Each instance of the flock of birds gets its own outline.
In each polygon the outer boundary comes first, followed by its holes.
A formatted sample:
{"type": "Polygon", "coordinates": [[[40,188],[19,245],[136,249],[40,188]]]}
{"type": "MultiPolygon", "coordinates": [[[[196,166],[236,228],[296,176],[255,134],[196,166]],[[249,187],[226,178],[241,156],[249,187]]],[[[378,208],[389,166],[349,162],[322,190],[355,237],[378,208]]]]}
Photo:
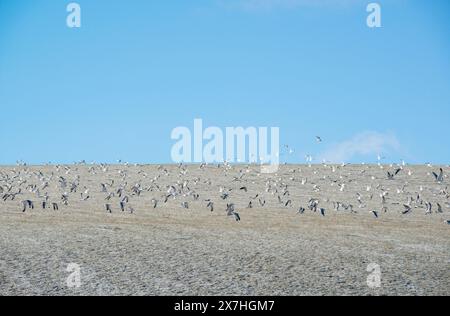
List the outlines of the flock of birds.
{"type": "MultiPolygon", "coordinates": [[[[428,215],[435,213],[444,214],[444,207],[450,208],[450,194],[445,184],[447,177],[442,169],[427,173],[437,189],[432,195],[435,202],[425,199],[423,186],[410,192],[408,182],[403,182],[401,187],[396,188],[397,194],[406,195],[407,200],[401,203],[391,198],[392,192],[382,180],[395,182],[402,172],[412,176],[412,172],[401,165],[397,166],[391,165],[392,171],[386,171],[386,177],[382,179],[369,175],[369,166],[359,168],[360,177],[369,177],[375,185],[367,185],[364,192],[355,192],[354,201],[340,201],[336,199],[311,197],[303,206],[295,206],[295,197],[291,193],[291,188],[305,187],[305,192],[312,192],[317,195],[324,191],[319,180],[336,188],[336,192],[345,192],[349,186],[358,181],[345,172],[349,165],[316,165],[329,171],[321,177],[319,169],[313,171],[315,179],[302,178],[302,169],[298,166],[289,170],[287,165],[284,174],[265,175],[258,172],[257,166],[231,165],[227,163],[216,165],[179,165],[174,167],[158,166],[153,175],[148,174],[141,165],[135,165],[132,172],[129,164],[114,166],[103,164],[88,165],[84,163],[71,166],[54,165],[54,170],[47,168],[45,173],[38,167],[30,168],[25,165],[16,168],[0,170],[0,196],[2,202],[19,201],[21,213],[38,209],[58,211],[62,207],[68,208],[76,199],[79,204],[91,200],[94,195],[104,200],[104,212],[113,213],[116,209],[122,212],[136,213],[133,202],[148,193],[153,196],[145,208],[152,209],[160,208],[172,201],[177,201],[181,209],[191,209],[191,203],[196,203],[194,210],[201,205],[213,213],[218,205],[224,210],[225,215],[237,221],[241,220],[237,205],[231,201],[239,195],[240,201],[247,200],[240,208],[296,208],[299,215],[309,211],[325,217],[328,211],[324,205],[332,205],[334,211],[356,213],[366,211],[376,219],[389,211],[389,207],[398,205],[401,214],[406,215],[421,209],[428,215]],[[107,181],[96,183],[82,179],[79,167],[85,168],[91,176],[103,174],[107,181]],[[208,178],[208,173],[200,173],[213,167],[228,180],[228,186],[220,183],[218,178],[208,178]],[[265,190],[249,196],[252,186],[257,182],[265,184],[265,190]],[[378,209],[368,209],[368,204],[379,204],[378,209]],[[137,170],[137,179],[129,175],[137,170]],[[195,173],[190,172],[195,168],[200,170],[195,173]],[[172,183],[166,183],[170,175],[172,183]],[[49,191],[58,192],[49,195],[49,191]],[[114,168],[115,176],[110,170],[114,168]],[[204,188],[210,190],[206,194],[204,188]]],[[[381,170],[388,167],[380,165],[381,170]]],[[[304,168],[313,168],[305,164],[304,168]]]]}

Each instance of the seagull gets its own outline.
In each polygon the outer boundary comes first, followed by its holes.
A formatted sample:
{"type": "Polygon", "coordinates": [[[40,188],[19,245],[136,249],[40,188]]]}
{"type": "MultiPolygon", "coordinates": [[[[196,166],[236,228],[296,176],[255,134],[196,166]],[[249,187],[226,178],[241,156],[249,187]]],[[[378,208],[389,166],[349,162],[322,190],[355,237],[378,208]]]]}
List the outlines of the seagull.
{"type": "Polygon", "coordinates": [[[400,173],[402,169],[400,168],[396,169],[393,173],[389,172],[387,172],[388,180],[394,180],[394,177],[400,173]]]}
{"type": "Polygon", "coordinates": [[[426,214],[431,214],[432,212],[432,203],[428,202],[426,204],[426,214]]]}
{"type": "Polygon", "coordinates": [[[181,205],[184,209],[189,209],[189,205],[188,202],[182,202],[181,205]]]}
{"type": "Polygon", "coordinates": [[[444,169],[440,168],[440,171],[439,175],[434,172],[433,171],[433,175],[438,183],[442,183],[444,179],[443,170],[444,169]]]}
{"type": "Polygon", "coordinates": [[[261,207],[264,207],[266,203],[266,201],[264,200],[259,199],[259,204],[260,202],[261,207]]]}
{"type": "Polygon", "coordinates": [[[235,210],[234,204],[227,204],[227,216],[234,216],[236,221],[240,222],[239,221],[241,220],[240,216],[235,210]]]}
{"type": "Polygon", "coordinates": [[[26,201],[22,201],[23,208],[22,212],[25,212],[27,208],[34,209],[34,205],[32,201],[28,200],[24,200],[26,201]]]}
{"type": "Polygon", "coordinates": [[[404,215],[405,215],[411,212],[412,209],[411,206],[405,204],[403,205],[405,209],[402,213],[404,215]]]}
{"type": "Polygon", "coordinates": [[[316,136],[316,140],[319,144],[320,143],[322,142],[322,138],[320,136],[316,136]]]}
{"type": "Polygon", "coordinates": [[[243,186],[245,187],[241,187],[240,190],[243,191],[247,192],[248,191],[247,187],[243,186]]]}

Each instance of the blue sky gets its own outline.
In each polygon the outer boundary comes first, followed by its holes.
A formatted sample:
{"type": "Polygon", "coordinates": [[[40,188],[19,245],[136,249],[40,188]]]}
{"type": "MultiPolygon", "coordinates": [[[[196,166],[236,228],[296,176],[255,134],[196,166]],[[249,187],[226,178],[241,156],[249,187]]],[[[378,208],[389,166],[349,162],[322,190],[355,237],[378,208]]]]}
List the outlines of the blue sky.
{"type": "Polygon", "coordinates": [[[318,162],[323,158],[351,162],[375,162],[378,153],[386,157],[386,161],[399,162],[401,158],[411,163],[450,163],[450,3],[446,0],[400,0],[378,1],[382,8],[382,28],[370,29],[366,24],[368,1],[358,0],[176,0],[166,1],[78,0],[82,10],[82,28],[73,30],[66,26],[66,7],[70,0],[0,0],[0,139],[1,143],[0,164],[12,164],[19,160],[35,164],[47,162],[69,163],[82,160],[112,162],[119,160],[144,163],[171,162],[171,130],[179,126],[192,127],[194,118],[203,118],[205,126],[274,126],[280,128],[281,142],[295,149],[295,154],[281,156],[289,162],[304,162],[304,156],[311,153],[318,162]],[[316,134],[324,139],[320,144],[315,141],[316,134]]]}

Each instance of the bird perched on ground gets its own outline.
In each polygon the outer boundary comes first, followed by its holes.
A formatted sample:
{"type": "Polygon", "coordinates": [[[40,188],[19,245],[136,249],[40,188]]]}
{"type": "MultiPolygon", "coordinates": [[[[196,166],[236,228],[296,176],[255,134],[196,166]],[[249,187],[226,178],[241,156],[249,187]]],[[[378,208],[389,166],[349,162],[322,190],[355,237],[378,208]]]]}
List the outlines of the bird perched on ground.
{"type": "Polygon", "coordinates": [[[210,209],[210,212],[213,212],[214,210],[214,203],[211,201],[209,201],[206,207],[210,209]]]}
{"type": "Polygon", "coordinates": [[[428,202],[426,204],[426,214],[431,214],[432,212],[432,203],[428,202]]]}
{"type": "Polygon", "coordinates": [[[241,219],[239,214],[235,211],[235,207],[234,204],[227,204],[227,208],[226,213],[227,211],[227,216],[234,216],[234,217],[236,221],[240,221],[241,219]]]}
{"type": "Polygon", "coordinates": [[[189,205],[188,202],[182,202],[181,204],[182,208],[187,209],[189,209],[189,205]]]}

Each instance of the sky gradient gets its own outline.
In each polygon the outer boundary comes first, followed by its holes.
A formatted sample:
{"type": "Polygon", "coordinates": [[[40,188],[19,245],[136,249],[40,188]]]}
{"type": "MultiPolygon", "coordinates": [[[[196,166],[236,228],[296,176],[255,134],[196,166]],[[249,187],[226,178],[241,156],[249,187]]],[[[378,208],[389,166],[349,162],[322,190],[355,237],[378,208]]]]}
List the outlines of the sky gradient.
{"type": "Polygon", "coordinates": [[[125,161],[143,163],[171,163],[171,131],[178,126],[193,128],[193,119],[201,117],[206,127],[263,126],[280,128],[281,144],[287,144],[295,151],[289,155],[282,153],[282,161],[303,163],[305,154],[311,154],[317,163],[324,159],[340,162],[376,162],[378,153],[393,163],[403,159],[410,163],[450,163],[450,2],[446,0],[402,0],[376,1],[382,5],[382,28],[372,29],[366,26],[368,0],[211,0],[133,1],[79,0],[82,11],[82,28],[72,30],[66,26],[66,7],[71,1],[56,0],[0,0],[0,139],[1,143],[0,164],[13,164],[19,159],[31,164],[52,163],[70,163],[81,160],[103,162],[125,161]],[[322,143],[315,142],[318,135],[324,139],[322,143]]]}

